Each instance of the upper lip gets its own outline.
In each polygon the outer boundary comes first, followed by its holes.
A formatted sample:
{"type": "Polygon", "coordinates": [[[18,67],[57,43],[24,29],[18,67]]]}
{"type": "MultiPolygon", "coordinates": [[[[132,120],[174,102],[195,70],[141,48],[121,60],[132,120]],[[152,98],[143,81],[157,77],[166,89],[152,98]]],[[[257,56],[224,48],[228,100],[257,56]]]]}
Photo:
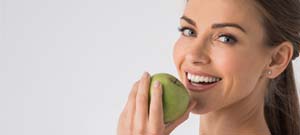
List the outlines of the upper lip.
{"type": "Polygon", "coordinates": [[[211,77],[222,78],[215,75],[212,75],[208,73],[201,71],[197,71],[185,69],[187,70],[183,71],[187,74],[188,73],[195,75],[202,76],[206,76],[211,77]]]}

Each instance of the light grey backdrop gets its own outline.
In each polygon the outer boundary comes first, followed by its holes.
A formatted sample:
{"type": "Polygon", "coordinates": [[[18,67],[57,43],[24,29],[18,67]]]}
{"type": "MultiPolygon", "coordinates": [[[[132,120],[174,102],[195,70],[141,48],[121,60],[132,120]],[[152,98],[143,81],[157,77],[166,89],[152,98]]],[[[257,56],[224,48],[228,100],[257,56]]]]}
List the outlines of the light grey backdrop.
{"type": "MultiPolygon", "coordinates": [[[[0,135],[115,135],[118,117],[125,103],[133,82],[137,80],[145,70],[151,73],[166,72],[177,75],[172,58],[173,45],[179,35],[177,31],[180,16],[184,7],[184,0],[111,0],[26,0],[0,0],[0,37],[0,135]]],[[[198,133],[198,116],[192,115],[189,120],[175,130],[172,135],[194,135],[198,133]]],[[[299,60],[296,61],[296,69],[300,67],[299,60]]],[[[297,79],[299,80],[300,70],[297,70],[297,79]]]]}

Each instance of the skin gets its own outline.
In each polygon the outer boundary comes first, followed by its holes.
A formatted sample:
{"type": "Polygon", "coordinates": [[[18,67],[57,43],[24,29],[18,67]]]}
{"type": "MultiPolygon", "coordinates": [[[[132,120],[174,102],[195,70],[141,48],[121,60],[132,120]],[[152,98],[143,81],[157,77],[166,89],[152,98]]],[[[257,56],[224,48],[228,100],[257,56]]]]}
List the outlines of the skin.
{"type": "Polygon", "coordinates": [[[201,115],[200,122],[199,135],[269,135],[270,133],[264,117],[263,109],[264,97],[269,79],[275,78],[282,73],[287,66],[291,59],[293,50],[292,44],[286,41],[275,47],[271,48],[264,44],[263,40],[265,36],[264,28],[261,23],[262,19],[253,2],[249,0],[190,0],[187,4],[183,15],[186,18],[180,20],[181,27],[187,27],[175,44],[173,55],[175,65],[182,83],[187,86],[185,71],[188,70],[205,72],[222,78],[222,80],[214,87],[209,90],[201,92],[188,91],[192,99],[188,109],[182,117],[171,123],[163,124],[162,93],[162,89],[159,83],[153,92],[152,99],[148,111],[148,97],[150,81],[150,76],[146,71],[139,80],[134,83],[126,104],[120,115],[117,130],[117,135],[168,135],[179,125],[183,123],[188,117],[190,112],[201,115]],[[223,24],[225,23],[238,24],[241,28],[213,24],[223,24]],[[231,40],[228,34],[232,35],[236,40],[231,40]],[[191,20],[195,23],[193,25],[187,20],[191,20]],[[268,70],[273,72],[270,74],[266,74],[268,70]]]}
{"type": "Polygon", "coordinates": [[[148,108],[148,97],[150,81],[150,77],[149,73],[145,72],[139,80],[135,82],[129,95],[128,100],[121,114],[120,115],[117,130],[117,135],[169,135],[176,127],[187,119],[191,110],[196,104],[196,102],[191,101],[187,110],[183,116],[173,122],[164,125],[163,118],[162,95],[162,88],[160,82],[155,82],[155,88],[154,88],[151,96],[152,98],[150,104],[149,111],[148,108]]]}
{"type": "Polygon", "coordinates": [[[183,17],[180,22],[181,27],[186,28],[174,46],[174,51],[173,56],[176,67],[181,80],[187,87],[186,74],[186,70],[199,71],[211,74],[222,78],[219,84],[207,91],[201,92],[188,91],[197,104],[191,111],[196,114],[201,114],[200,125],[200,135],[258,135],[269,135],[270,133],[264,117],[263,109],[264,101],[264,97],[269,79],[274,78],[280,74],[286,67],[291,58],[293,49],[291,43],[286,41],[274,48],[267,47],[264,43],[265,32],[262,23],[262,18],[253,1],[245,0],[189,0],[186,6],[183,17]],[[213,24],[225,24],[223,23],[238,24],[240,28],[230,26],[213,28],[213,24]],[[270,70],[273,72],[270,76],[265,73],[270,70]],[[227,35],[231,35],[235,38],[233,38],[227,35]]]}

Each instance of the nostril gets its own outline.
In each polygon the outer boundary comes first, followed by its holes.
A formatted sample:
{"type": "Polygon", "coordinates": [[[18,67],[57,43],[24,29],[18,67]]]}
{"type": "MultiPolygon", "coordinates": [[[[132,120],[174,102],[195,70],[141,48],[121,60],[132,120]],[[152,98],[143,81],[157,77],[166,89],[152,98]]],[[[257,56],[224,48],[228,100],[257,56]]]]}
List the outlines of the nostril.
{"type": "Polygon", "coordinates": [[[193,64],[206,64],[210,63],[211,60],[210,59],[208,55],[202,53],[196,52],[194,53],[190,53],[185,56],[185,59],[189,62],[193,64]]]}

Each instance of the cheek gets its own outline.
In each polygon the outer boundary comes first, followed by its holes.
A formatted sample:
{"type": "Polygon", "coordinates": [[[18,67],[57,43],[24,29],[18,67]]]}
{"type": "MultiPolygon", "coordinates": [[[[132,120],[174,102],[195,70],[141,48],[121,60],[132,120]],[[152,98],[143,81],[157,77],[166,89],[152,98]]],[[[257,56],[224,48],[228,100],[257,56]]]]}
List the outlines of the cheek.
{"type": "Polygon", "coordinates": [[[180,77],[180,79],[182,79],[182,75],[180,73],[181,69],[180,71],[181,67],[180,67],[184,59],[184,50],[181,40],[179,39],[175,44],[173,48],[173,60],[176,67],[176,69],[178,73],[178,74],[180,77]]]}
{"type": "Polygon", "coordinates": [[[231,53],[232,54],[227,54],[224,56],[219,56],[219,57],[216,61],[216,67],[220,68],[221,73],[224,74],[225,78],[227,76],[234,76],[238,77],[239,76],[243,76],[243,74],[246,74],[247,69],[249,66],[249,60],[246,59],[241,57],[240,55],[236,55],[231,53]]]}
{"type": "Polygon", "coordinates": [[[224,99],[226,99],[227,104],[230,104],[250,94],[254,89],[256,85],[257,81],[259,77],[260,66],[259,62],[256,62],[259,58],[256,56],[251,55],[251,53],[245,52],[240,53],[234,52],[228,52],[226,53],[219,53],[219,59],[216,59],[216,67],[218,67],[220,71],[224,78],[223,87],[223,94],[224,99]]]}
{"type": "Polygon", "coordinates": [[[217,68],[224,77],[231,77],[235,79],[245,79],[249,78],[253,80],[253,77],[257,77],[262,64],[261,60],[262,58],[257,54],[253,55],[253,51],[248,51],[251,49],[224,49],[222,50],[218,50],[218,52],[214,52],[214,58],[213,58],[217,68]]]}
{"type": "Polygon", "coordinates": [[[218,68],[218,70],[224,77],[228,77],[228,76],[236,74],[240,72],[242,72],[242,67],[240,66],[244,66],[241,64],[244,62],[238,54],[233,51],[227,50],[228,51],[221,50],[217,52],[214,52],[213,58],[212,58],[216,68],[218,68]]]}

